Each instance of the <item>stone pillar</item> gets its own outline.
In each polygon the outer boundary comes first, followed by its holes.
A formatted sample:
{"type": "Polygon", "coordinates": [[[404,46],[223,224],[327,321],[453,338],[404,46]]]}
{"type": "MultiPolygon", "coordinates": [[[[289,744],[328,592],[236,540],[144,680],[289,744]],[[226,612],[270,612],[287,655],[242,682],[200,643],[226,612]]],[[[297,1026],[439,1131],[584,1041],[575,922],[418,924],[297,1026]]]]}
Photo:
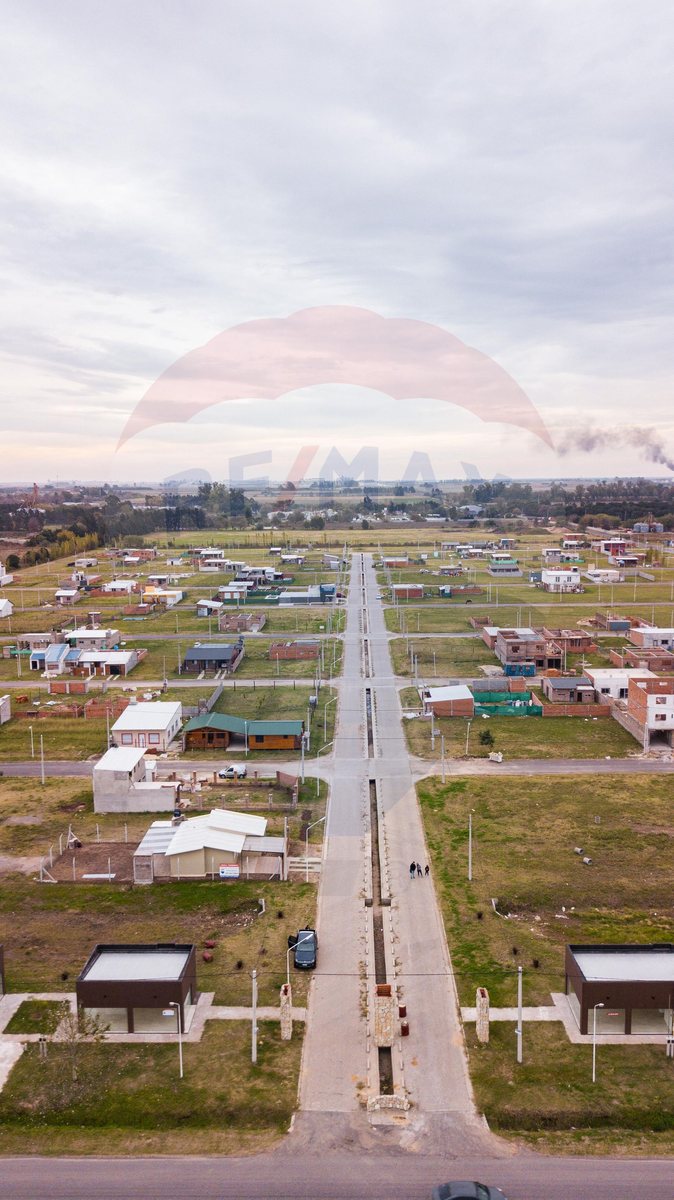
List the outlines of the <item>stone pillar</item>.
{"type": "Polygon", "coordinates": [[[280,990],[280,1014],[281,1040],[291,1040],[293,1023],[292,1018],[292,992],[289,983],[284,983],[280,990]]]}
{"type": "Polygon", "coordinates": [[[482,1043],[489,1043],[489,997],[487,989],[483,987],[478,987],[476,994],[476,1033],[478,1041],[482,1043]]]}
{"type": "Polygon", "coordinates": [[[394,1042],[397,1030],[396,1017],[396,1009],[397,1005],[396,998],[393,994],[392,984],[377,984],[375,989],[374,1018],[374,1039],[376,1047],[391,1047],[394,1042]]]}

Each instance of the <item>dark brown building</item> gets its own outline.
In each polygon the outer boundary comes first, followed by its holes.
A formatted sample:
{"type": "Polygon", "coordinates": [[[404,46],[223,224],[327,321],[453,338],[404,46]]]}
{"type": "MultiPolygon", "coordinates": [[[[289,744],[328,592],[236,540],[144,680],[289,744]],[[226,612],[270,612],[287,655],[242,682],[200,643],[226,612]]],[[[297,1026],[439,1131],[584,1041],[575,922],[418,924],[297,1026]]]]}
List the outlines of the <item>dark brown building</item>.
{"type": "Polygon", "coordinates": [[[177,1017],[164,1016],[173,1007],[173,1012],[180,1015],[180,1027],[183,1032],[189,1027],[192,1011],[198,997],[196,975],[196,954],[194,945],[171,944],[121,944],[96,946],[76,982],[76,990],[78,1009],[97,1014],[112,1032],[178,1032],[177,1017]]]}
{"type": "Polygon", "coordinates": [[[576,1003],[580,1034],[588,1034],[588,1018],[595,1006],[603,1008],[603,1015],[623,1018],[624,1034],[632,1034],[633,1026],[654,1021],[659,1026],[658,1012],[662,1017],[662,1034],[666,1035],[671,1025],[671,1010],[674,997],[674,944],[668,943],[644,945],[624,944],[567,945],[565,960],[566,995],[576,1003]]]}

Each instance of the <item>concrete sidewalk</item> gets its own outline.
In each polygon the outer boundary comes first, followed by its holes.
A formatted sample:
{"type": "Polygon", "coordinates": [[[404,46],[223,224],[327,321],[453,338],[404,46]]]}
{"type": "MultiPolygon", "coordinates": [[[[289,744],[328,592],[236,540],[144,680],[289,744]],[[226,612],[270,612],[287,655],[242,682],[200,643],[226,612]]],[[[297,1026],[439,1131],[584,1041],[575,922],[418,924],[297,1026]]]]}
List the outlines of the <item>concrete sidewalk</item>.
{"type": "MultiPolygon", "coordinates": [[[[552,1004],[545,1006],[522,1007],[522,1018],[524,1023],[556,1021],[562,1023],[569,1042],[573,1044],[592,1044],[593,1038],[592,1032],[585,1035],[581,1034],[574,1014],[567,997],[564,993],[551,993],[552,1004]]],[[[664,1023],[662,1033],[636,1034],[610,1034],[597,1032],[596,1040],[599,1045],[664,1045],[667,1033],[664,1023]]],[[[515,1006],[489,1009],[489,1021],[517,1023],[518,1011],[515,1006]]],[[[476,1009],[472,1007],[462,1007],[461,1016],[464,1023],[474,1023],[476,1019],[476,1009]]]]}

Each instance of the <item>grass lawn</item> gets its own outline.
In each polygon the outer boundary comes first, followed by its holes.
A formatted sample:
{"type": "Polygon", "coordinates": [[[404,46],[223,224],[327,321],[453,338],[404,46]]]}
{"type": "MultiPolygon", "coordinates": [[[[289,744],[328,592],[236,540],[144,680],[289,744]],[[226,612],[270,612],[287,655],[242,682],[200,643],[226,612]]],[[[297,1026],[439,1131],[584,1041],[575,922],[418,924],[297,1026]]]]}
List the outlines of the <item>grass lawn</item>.
{"type": "MultiPolygon", "coordinates": [[[[6,984],[11,991],[49,992],[73,989],[75,980],[96,942],[193,942],[199,947],[210,937],[217,942],[212,964],[198,958],[197,975],[200,990],[215,992],[217,1004],[250,1004],[250,970],[258,970],[260,1004],[275,1004],[286,973],[287,936],[315,917],[316,891],[314,884],[262,882],[160,884],[144,887],[121,884],[40,884],[21,876],[4,876],[0,890],[0,944],[4,944],[6,984]],[[258,914],[259,897],[265,898],[266,913],[258,914]]],[[[293,987],[295,1003],[304,1004],[309,980],[298,972],[293,987]]]]}
{"type": "Polygon", "coordinates": [[[250,1062],[250,1023],[208,1021],[201,1043],[184,1045],[185,1078],[179,1079],[175,1045],[85,1045],[79,1051],[78,1082],[73,1084],[66,1048],[51,1043],[46,1062],[40,1064],[37,1045],[28,1045],[0,1096],[0,1148],[6,1152],[18,1143],[22,1152],[99,1153],[103,1134],[106,1153],[137,1153],[250,1152],[268,1147],[287,1130],[296,1100],[303,1032],[296,1024],[291,1042],[281,1042],[278,1023],[259,1021],[258,1064],[250,1062]]]}
{"type": "Polygon", "coordinates": [[[28,720],[13,720],[0,727],[0,761],[23,761],[31,758],[31,748],[29,727],[32,723],[36,761],[40,757],[40,735],[43,739],[45,759],[80,760],[104,753],[106,745],[106,721],[101,719],[55,718],[28,720]]]}
{"type": "Polygon", "coordinates": [[[460,677],[475,678],[482,677],[481,666],[487,665],[501,669],[499,662],[480,637],[468,638],[448,638],[442,639],[426,638],[416,639],[411,634],[409,639],[395,639],[390,642],[394,671],[399,676],[412,676],[411,653],[416,655],[418,678],[427,682],[436,677],[460,677]]]}
{"type": "MultiPolygon", "coordinates": [[[[227,685],[215,706],[215,711],[250,719],[298,719],[306,721],[310,695],[313,691],[308,687],[271,686],[265,685],[258,688],[227,685]]],[[[336,695],[335,690],[323,686],[320,691],[318,705],[312,721],[310,751],[316,752],[325,741],[333,740],[336,704],[330,703],[336,695]],[[324,739],[324,728],[328,730],[324,739]]],[[[249,751],[248,759],[268,758],[270,753],[288,757],[288,751],[249,751]]],[[[300,753],[292,750],[291,757],[300,753]]],[[[193,752],[202,756],[202,752],[193,752]]]]}
{"type": "Polygon", "coordinates": [[[668,942],[674,940],[674,914],[671,904],[671,880],[674,869],[674,828],[671,805],[671,783],[667,778],[575,776],[457,780],[444,785],[436,778],[418,784],[418,794],[461,1002],[473,1006],[476,986],[487,986],[494,1006],[515,1004],[517,965],[524,967],[524,1005],[550,1003],[550,991],[564,991],[564,946],[569,942],[668,942]],[[467,880],[468,813],[473,812],[473,882],[467,880]],[[586,867],[573,849],[580,846],[594,862],[586,867]],[[493,897],[501,914],[512,914],[508,920],[492,911],[493,897]]]}
{"type": "Polygon", "coordinates": [[[600,1046],[597,1052],[597,1082],[591,1083],[591,1045],[570,1045],[560,1024],[526,1023],[523,1032],[523,1064],[516,1064],[514,1027],[509,1023],[491,1023],[489,1044],[479,1045],[471,1025],[467,1037],[470,1069],[478,1105],[496,1133],[516,1133],[536,1131],[546,1134],[546,1149],[556,1149],[555,1130],[574,1131],[577,1153],[580,1136],[590,1131],[614,1131],[618,1137],[625,1131],[647,1134],[651,1131],[668,1133],[670,1149],[674,1143],[674,1093],[671,1064],[660,1045],[600,1046]]]}
{"type": "Polygon", "coordinates": [[[57,1001],[26,1000],[22,1002],[3,1032],[11,1034],[50,1034],[55,1031],[61,1016],[61,1004],[57,1001]]]}
{"type": "MultiPolygon", "coordinates": [[[[623,757],[640,750],[639,743],[611,718],[551,717],[473,717],[469,735],[469,757],[487,757],[491,750],[500,751],[508,758],[590,758],[623,757]],[[493,745],[480,745],[479,734],[488,729],[494,738],[493,745]]],[[[420,718],[402,722],[410,753],[429,759],[439,760],[441,753],[440,735],[444,735],[446,758],[464,757],[466,750],[467,721],[462,718],[440,718],[435,720],[435,750],[431,745],[431,718],[420,718]]],[[[421,711],[417,689],[406,688],[401,691],[401,700],[405,709],[421,711]]]]}

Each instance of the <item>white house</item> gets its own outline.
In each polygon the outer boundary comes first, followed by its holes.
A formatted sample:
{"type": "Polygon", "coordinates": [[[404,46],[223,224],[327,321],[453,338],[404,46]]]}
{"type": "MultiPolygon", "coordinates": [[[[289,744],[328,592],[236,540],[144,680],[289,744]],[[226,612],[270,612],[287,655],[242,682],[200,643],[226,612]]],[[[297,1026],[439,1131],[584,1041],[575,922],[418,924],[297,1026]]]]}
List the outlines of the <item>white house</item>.
{"type": "Polygon", "coordinates": [[[11,699],[9,695],[0,696],[0,726],[9,721],[11,717],[11,699]]]}
{"type": "Polygon", "coordinates": [[[179,784],[169,781],[161,782],[155,781],[151,768],[154,764],[146,760],[143,747],[111,747],[94,766],[93,779],[94,811],[99,812],[168,812],[175,808],[179,794],[179,784]]]}
{"type": "Polygon", "coordinates": [[[674,650],[674,627],[637,626],[631,629],[628,633],[629,640],[635,645],[641,648],[674,650]]]}
{"type": "Polygon", "coordinates": [[[583,673],[590,681],[595,690],[595,696],[598,703],[609,699],[627,699],[630,680],[635,679],[643,680],[656,678],[655,673],[649,670],[638,668],[586,668],[583,673]]]}
{"type": "Polygon", "coordinates": [[[69,630],[62,630],[61,637],[72,647],[90,650],[102,650],[113,649],[119,644],[120,638],[119,630],[113,629],[93,628],[85,626],[69,630]]]}
{"type": "Polygon", "coordinates": [[[13,613],[14,607],[11,601],[0,596],[0,619],[9,618],[13,613]]]}
{"type": "Polygon", "coordinates": [[[580,572],[578,567],[574,566],[566,567],[543,567],[541,571],[541,583],[545,591],[554,593],[571,592],[577,592],[581,590],[580,572]]]}
{"type": "Polygon", "coordinates": [[[10,585],[13,581],[14,576],[7,573],[4,566],[2,562],[0,562],[0,586],[10,585]]]}
{"type": "Polygon", "coordinates": [[[104,583],[102,589],[104,593],[120,595],[129,595],[135,592],[139,589],[139,584],[137,580],[129,579],[114,579],[104,583]]]}
{"type": "Polygon", "coordinates": [[[182,706],[180,702],[159,701],[132,703],[127,707],[111,728],[111,739],[115,746],[144,748],[161,752],[167,750],[170,744],[179,733],[182,722],[182,706]]]}

